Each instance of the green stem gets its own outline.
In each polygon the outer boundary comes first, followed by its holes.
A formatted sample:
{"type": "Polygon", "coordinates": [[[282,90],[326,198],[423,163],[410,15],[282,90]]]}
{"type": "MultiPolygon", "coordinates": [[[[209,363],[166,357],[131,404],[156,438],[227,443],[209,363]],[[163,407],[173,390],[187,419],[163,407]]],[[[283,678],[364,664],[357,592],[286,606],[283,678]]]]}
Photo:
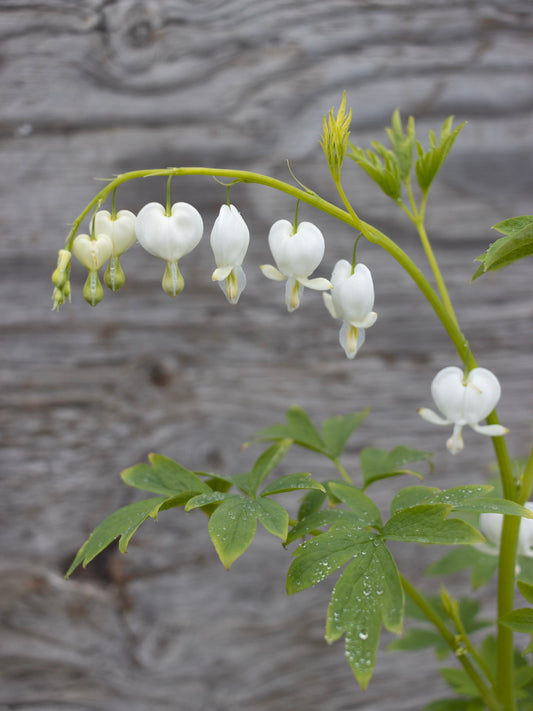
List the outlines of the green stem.
{"type": "Polygon", "coordinates": [[[488,708],[494,711],[502,711],[502,707],[495,696],[494,691],[487,686],[468,657],[464,655],[457,655],[458,647],[458,642],[455,636],[448,628],[443,620],[433,607],[415,587],[403,576],[401,576],[401,581],[405,592],[417,606],[425,616],[437,629],[475,685],[488,708]]]}
{"type": "Polygon", "coordinates": [[[351,478],[341,463],[339,458],[334,458],[332,460],[343,478],[347,483],[352,484],[352,482],[351,478]]]}

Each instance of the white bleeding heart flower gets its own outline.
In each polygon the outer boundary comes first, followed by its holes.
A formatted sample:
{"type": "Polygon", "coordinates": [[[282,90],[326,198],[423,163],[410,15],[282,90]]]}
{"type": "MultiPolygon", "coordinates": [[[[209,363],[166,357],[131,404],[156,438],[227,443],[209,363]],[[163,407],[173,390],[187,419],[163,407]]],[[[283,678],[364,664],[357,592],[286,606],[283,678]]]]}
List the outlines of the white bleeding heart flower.
{"type": "Polygon", "coordinates": [[[270,230],[268,239],[271,252],[278,268],[271,265],[262,265],[261,270],[267,278],[278,281],[287,281],[285,293],[285,300],[288,311],[293,311],[298,308],[300,299],[299,295],[300,287],[307,287],[315,290],[324,291],[333,287],[327,279],[321,278],[309,279],[309,275],[318,267],[324,255],[325,245],[323,236],[319,229],[311,223],[305,222],[300,223],[297,229],[287,220],[282,219],[274,223],[270,230]]]}
{"type": "Polygon", "coordinates": [[[93,238],[86,234],[80,234],[75,237],[72,247],[72,252],[77,259],[90,271],[96,271],[108,260],[112,253],[113,247],[112,242],[109,236],[105,234],[101,234],[97,235],[93,238]]]}
{"type": "Polygon", "coordinates": [[[108,267],[104,275],[104,281],[111,290],[116,291],[124,285],[125,281],[124,273],[120,264],[119,257],[136,242],[136,216],[130,210],[121,210],[114,216],[106,210],[96,212],[92,224],[95,235],[104,234],[110,236],[113,246],[113,250],[108,267]]]}
{"type": "MultiPolygon", "coordinates": [[[[477,546],[481,551],[497,555],[499,552],[501,535],[503,524],[503,515],[498,513],[482,513],[480,517],[480,528],[489,542],[494,545],[492,547],[483,543],[477,546]]],[[[533,519],[521,518],[519,532],[517,551],[518,554],[526,557],[533,557],[533,519]]],[[[525,502],[524,507],[533,513],[533,502],[525,502]]]]}
{"type": "Polygon", "coordinates": [[[238,210],[232,205],[221,205],[220,211],[211,232],[210,241],[217,267],[212,275],[213,281],[217,281],[230,303],[236,304],[246,284],[246,278],[242,265],[250,240],[248,227],[238,210]]]}
{"type": "Polygon", "coordinates": [[[128,210],[121,210],[113,217],[109,211],[105,210],[101,210],[96,213],[94,217],[94,232],[97,236],[102,233],[108,235],[111,239],[113,247],[113,256],[120,256],[132,246],[136,241],[136,217],[134,213],[128,210]]]}
{"type": "Polygon", "coordinates": [[[332,317],[343,321],[340,331],[339,341],[349,359],[353,359],[365,340],[365,329],[371,327],[376,322],[377,313],[372,310],[374,306],[374,289],[371,271],[363,264],[357,264],[353,270],[351,264],[345,260],[339,260],[332,271],[331,281],[333,288],[330,294],[322,294],[325,305],[332,317]]]}
{"type": "Polygon", "coordinates": [[[191,204],[179,202],[172,205],[170,215],[166,214],[165,207],[158,203],[153,202],[144,206],[138,214],[136,224],[137,238],[142,247],[149,253],[166,261],[166,269],[162,284],[165,292],[174,297],[183,290],[184,282],[178,267],[178,260],[193,250],[200,241],[203,233],[203,222],[199,213],[191,204]]]}
{"type": "Polygon", "coordinates": [[[91,237],[86,234],[81,234],[75,237],[72,247],[72,252],[77,259],[88,269],[88,276],[83,289],[83,296],[90,305],[95,306],[103,299],[103,290],[98,277],[98,269],[111,257],[113,248],[111,238],[105,234],[101,234],[91,237]]]}
{"type": "Polygon", "coordinates": [[[457,367],[447,367],[438,372],[432,382],[431,389],[433,400],[445,418],[443,418],[429,408],[422,408],[417,411],[424,419],[434,424],[443,425],[453,424],[453,434],[447,442],[447,447],[453,455],[463,450],[462,429],[466,424],[479,433],[488,436],[501,436],[507,433],[508,429],[500,425],[480,425],[479,422],[487,417],[496,406],[500,398],[501,388],[498,380],[492,372],[484,368],[473,368],[466,377],[461,369],[457,367]]]}

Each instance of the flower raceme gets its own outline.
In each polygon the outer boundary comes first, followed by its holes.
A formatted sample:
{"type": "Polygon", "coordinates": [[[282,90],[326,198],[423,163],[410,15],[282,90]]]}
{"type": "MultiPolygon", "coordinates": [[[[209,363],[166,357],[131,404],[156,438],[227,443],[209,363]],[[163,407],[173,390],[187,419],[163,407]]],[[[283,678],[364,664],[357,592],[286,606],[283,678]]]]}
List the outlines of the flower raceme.
{"type": "Polygon", "coordinates": [[[325,249],[324,237],[319,229],[311,223],[307,222],[300,223],[297,228],[287,220],[281,219],[274,223],[270,230],[268,240],[270,249],[277,267],[267,264],[260,267],[264,275],[271,280],[280,281],[286,281],[285,300],[288,311],[291,312],[298,308],[300,301],[300,287],[307,287],[315,290],[324,291],[333,287],[327,279],[321,278],[308,279],[310,275],[317,268],[323,257],[325,249]]]}
{"type": "Polygon", "coordinates": [[[166,268],[162,283],[163,289],[171,296],[177,296],[184,289],[184,281],[178,267],[179,259],[193,250],[200,241],[203,233],[203,221],[198,211],[190,204],[183,202],[174,203],[170,210],[170,214],[166,214],[165,207],[158,203],[153,202],[144,206],[138,214],[136,225],[137,238],[142,247],[149,253],[166,261],[166,268]]]}
{"type": "Polygon", "coordinates": [[[363,264],[357,264],[354,269],[347,260],[339,260],[332,271],[331,281],[333,288],[330,294],[323,293],[324,303],[332,317],[343,321],[340,331],[339,341],[349,359],[353,359],[365,340],[365,329],[373,326],[377,318],[377,313],[372,311],[374,304],[374,291],[373,282],[370,270],[363,264]]]}
{"type": "Polygon", "coordinates": [[[447,442],[447,448],[453,455],[463,450],[462,429],[467,424],[477,432],[491,437],[505,435],[509,430],[501,425],[480,425],[479,422],[487,417],[496,406],[500,398],[501,388],[498,380],[492,372],[484,368],[475,368],[465,375],[459,367],[447,367],[438,372],[432,381],[431,390],[434,401],[444,418],[428,408],[422,408],[417,411],[424,419],[434,424],[443,425],[453,424],[453,433],[447,442]]]}
{"type": "Polygon", "coordinates": [[[210,238],[210,243],[215,258],[216,268],[212,275],[213,281],[217,281],[230,303],[236,304],[246,285],[246,278],[242,265],[250,240],[248,227],[238,210],[232,205],[221,205],[219,214],[213,226],[210,238]]]}

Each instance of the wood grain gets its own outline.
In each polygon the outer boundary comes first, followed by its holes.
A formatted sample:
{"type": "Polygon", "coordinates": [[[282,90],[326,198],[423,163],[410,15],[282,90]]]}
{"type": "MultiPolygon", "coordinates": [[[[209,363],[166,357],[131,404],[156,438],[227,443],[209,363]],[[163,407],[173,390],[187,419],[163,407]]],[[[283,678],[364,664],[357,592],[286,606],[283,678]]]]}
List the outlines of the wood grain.
{"type": "MultiPolygon", "coordinates": [[[[271,220],[292,215],[294,204],[264,188],[237,185],[231,193],[254,235],[246,266],[249,284],[236,309],[229,306],[210,277],[213,267],[207,238],[183,263],[186,291],[173,301],[160,290],[161,264],[136,248],[124,257],[127,285],[93,310],[82,301],[83,269],[73,269],[73,303],[58,314],[50,312],[50,273],[71,222],[99,187],[93,180],[131,169],[184,164],[241,167],[289,178],[286,158],[301,182],[336,200],[318,145],[322,117],[346,90],[354,112],[352,138],[363,147],[382,135],[394,108],[415,116],[422,136],[452,114],[468,122],[434,190],[429,212],[431,235],[463,327],[481,363],[497,372],[504,388],[500,411],[513,453],[524,456],[531,438],[531,271],[527,262],[469,285],[474,259],[495,237],[489,226],[508,216],[532,213],[533,161],[533,14],[530,1],[348,0],[255,3],[250,0],[52,0],[0,2],[0,134],[1,334],[0,407],[2,472],[0,605],[1,711],[160,711],[321,710],[412,711],[444,693],[431,655],[398,656],[382,653],[371,688],[363,695],[356,687],[339,643],[327,649],[323,631],[329,584],[287,599],[283,582],[290,555],[265,534],[227,575],[218,563],[201,514],[167,513],[141,531],[126,558],[113,549],[70,583],[62,580],[68,562],[91,529],[116,507],[137,500],[121,483],[117,473],[156,450],[199,470],[244,471],[259,451],[238,449],[253,431],[278,420],[292,401],[306,407],[315,420],[369,406],[373,412],[348,449],[346,463],[355,472],[361,447],[407,444],[436,451],[436,471],[428,481],[444,486],[485,479],[491,444],[467,431],[465,453],[453,459],[444,450],[445,433],[416,418],[416,408],[429,403],[429,384],[437,368],[458,362],[432,314],[394,261],[371,246],[361,245],[361,257],[374,271],[379,319],[354,363],[346,361],[338,343],[338,325],[330,320],[316,294],[306,293],[300,311],[287,315],[280,286],[262,279],[257,266],[268,259],[266,237],[271,220]]],[[[352,164],[345,167],[346,183],[358,211],[422,261],[423,255],[406,221],[352,164]]],[[[175,179],[172,193],[201,210],[208,233],[226,191],[209,179],[175,179]]],[[[322,275],[352,250],[350,230],[304,208],[303,217],[317,222],[328,238],[322,275]]],[[[149,200],[164,200],[164,181],[131,182],[119,192],[120,205],[136,211],[149,200]]],[[[420,576],[435,551],[397,548],[401,569],[430,591],[439,585],[420,576]]],[[[293,452],[283,471],[308,470],[321,477],[334,474],[305,452],[293,452]]],[[[392,493],[388,485],[376,493],[384,509],[392,493]]],[[[466,581],[458,576],[453,591],[466,591],[466,581]]],[[[484,593],[490,608],[494,590],[484,593]]]]}

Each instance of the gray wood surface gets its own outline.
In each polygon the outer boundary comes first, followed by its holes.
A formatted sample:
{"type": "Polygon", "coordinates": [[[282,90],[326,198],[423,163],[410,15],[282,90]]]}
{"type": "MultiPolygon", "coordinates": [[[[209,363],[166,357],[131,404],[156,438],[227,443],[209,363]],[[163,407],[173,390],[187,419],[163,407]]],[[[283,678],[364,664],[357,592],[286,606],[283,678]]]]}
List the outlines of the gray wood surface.
{"type": "MultiPolygon", "coordinates": [[[[492,454],[489,442],[467,431],[465,453],[453,458],[443,449],[447,433],[418,419],[415,408],[430,404],[429,385],[437,368],[458,362],[439,325],[398,266],[373,246],[360,245],[360,258],[373,268],[379,317],[356,361],[347,362],[337,342],[338,326],[328,317],[317,294],[306,292],[300,311],[285,313],[281,286],[263,279],[257,267],[268,259],[266,236],[272,220],[293,215],[292,201],[257,186],[236,186],[231,194],[253,232],[246,266],[249,284],[237,307],[230,307],[210,277],[213,267],[207,238],[182,264],[187,290],[173,301],[159,289],[163,264],[135,248],[123,258],[128,284],[93,310],[82,300],[83,268],[73,269],[73,301],[58,314],[50,312],[50,275],[70,222],[99,188],[93,179],[132,169],[192,164],[246,168],[288,178],[286,158],[301,181],[335,200],[318,144],[322,117],[346,90],[354,112],[352,138],[362,145],[381,136],[394,108],[415,116],[422,136],[452,114],[468,123],[436,185],[429,209],[430,231],[463,326],[481,363],[495,371],[503,384],[500,419],[512,429],[508,441],[515,455],[525,455],[531,438],[533,391],[531,384],[531,266],[527,262],[469,285],[474,259],[495,237],[489,226],[506,217],[533,212],[533,14],[530,0],[369,0],[289,1],[215,0],[1,0],[0,11],[1,370],[0,407],[2,469],[0,603],[1,711],[245,711],[352,711],[413,711],[443,693],[432,655],[396,656],[383,652],[368,692],[360,692],[344,659],[342,641],[329,649],[322,638],[330,583],[287,599],[283,586],[290,553],[262,534],[228,575],[218,562],[201,513],[168,512],[143,528],[125,557],[113,549],[69,583],[61,577],[80,543],[104,516],[139,497],[121,484],[118,473],[155,450],[196,469],[245,470],[259,450],[238,450],[253,431],[283,418],[287,405],[298,402],[316,420],[370,406],[373,413],[349,446],[345,465],[355,472],[359,448],[403,443],[436,451],[437,469],[428,482],[443,486],[484,480],[492,454]]],[[[424,258],[409,224],[352,164],[347,166],[345,184],[361,216],[386,231],[416,258],[424,258]]],[[[214,180],[175,179],[174,199],[192,202],[202,213],[208,233],[226,193],[214,180]]],[[[317,223],[326,235],[325,277],[337,259],[350,257],[353,236],[346,227],[303,207],[301,216],[317,223]]],[[[120,206],[136,211],[149,200],[164,200],[163,180],[131,182],[119,192],[120,206]]],[[[422,580],[422,570],[435,551],[397,548],[401,570],[429,591],[439,582],[422,580]]],[[[306,452],[292,452],[282,470],[334,474],[306,452]]],[[[377,500],[385,508],[395,484],[378,490],[377,500]]],[[[463,576],[452,587],[457,594],[467,588],[463,576]]],[[[484,593],[490,608],[494,590],[484,593]]]]}

